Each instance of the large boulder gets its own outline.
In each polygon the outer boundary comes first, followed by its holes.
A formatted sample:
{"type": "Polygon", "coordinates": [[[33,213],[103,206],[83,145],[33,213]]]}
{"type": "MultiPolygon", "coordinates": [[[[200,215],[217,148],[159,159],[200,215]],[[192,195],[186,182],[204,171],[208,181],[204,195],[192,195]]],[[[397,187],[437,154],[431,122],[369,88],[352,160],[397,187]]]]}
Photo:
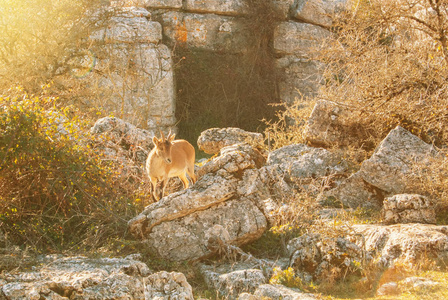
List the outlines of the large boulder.
{"type": "Polygon", "coordinates": [[[109,159],[119,160],[125,165],[132,167],[131,161],[138,163],[137,165],[143,166],[150,150],[153,146],[152,142],[152,138],[155,132],[141,129],[130,123],[115,117],[103,117],[105,118],[98,119],[90,130],[90,132],[94,135],[96,144],[95,148],[100,151],[109,159]]]}
{"type": "Polygon", "coordinates": [[[370,184],[390,194],[406,193],[410,188],[405,185],[409,178],[416,177],[414,168],[419,164],[429,163],[432,159],[436,157],[437,153],[433,146],[426,143],[410,132],[398,125],[395,129],[391,130],[384,140],[378,145],[371,157],[363,162],[359,171],[363,179],[370,184]]]}
{"type": "Polygon", "coordinates": [[[193,299],[192,289],[183,274],[162,272],[151,274],[152,273],[145,264],[131,257],[123,258],[104,258],[92,259],[84,257],[64,257],[53,259],[45,260],[33,268],[31,272],[3,273],[0,282],[0,290],[5,299],[17,300],[22,299],[143,299],[184,299],[193,299]]]}
{"type": "Polygon", "coordinates": [[[424,142],[404,128],[397,125],[377,147],[371,157],[363,162],[359,171],[353,174],[334,188],[321,194],[321,201],[332,198],[342,203],[346,206],[353,208],[362,207],[372,209],[380,209],[383,203],[384,197],[409,192],[413,188],[406,185],[408,181],[418,179],[418,174],[416,171],[418,165],[429,163],[436,158],[438,154],[434,147],[424,142]]]}
{"type": "Polygon", "coordinates": [[[278,166],[282,169],[289,180],[320,177],[337,174],[344,174],[348,169],[348,163],[339,155],[322,148],[318,148],[310,147],[304,144],[292,144],[273,151],[269,154],[267,161],[267,167],[274,166],[278,166]]]}
{"type": "Polygon", "coordinates": [[[382,213],[383,217],[383,222],[386,224],[409,223],[419,223],[436,224],[436,216],[434,203],[424,196],[416,194],[399,194],[386,198],[383,204],[383,209],[382,213]]]}
{"type": "Polygon", "coordinates": [[[158,254],[166,259],[174,261],[192,260],[204,258],[218,251],[220,244],[240,245],[248,243],[257,239],[264,233],[268,226],[262,202],[269,197],[268,188],[262,183],[267,180],[261,176],[257,169],[253,169],[256,163],[250,155],[252,149],[249,145],[239,144],[221,150],[222,155],[213,159],[203,167],[208,173],[200,174],[197,182],[190,188],[170,195],[163,198],[158,202],[147,206],[143,212],[128,222],[129,228],[134,236],[144,240],[149,247],[155,250],[158,254]]]}
{"type": "Polygon", "coordinates": [[[360,141],[362,141],[362,132],[360,132],[360,127],[350,121],[350,117],[353,112],[349,109],[331,101],[323,100],[318,100],[315,105],[306,123],[304,134],[305,139],[312,145],[321,146],[330,146],[334,145],[339,146],[360,146],[360,141]]]}
{"type": "Polygon", "coordinates": [[[247,143],[256,146],[263,146],[263,136],[261,133],[249,132],[239,128],[229,127],[227,128],[214,128],[208,129],[202,132],[197,141],[199,149],[203,151],[208,154],[215,154],[220,152],[223,147],[229,146],[240,143],[247,143]]]}
{"type": "Polygon", "coordinates": [[[441,226],[425,224],[397,224],[388,226],[382,225],[354,225],[353,227],[359,238],[357,242],[358,245],[371,253],[381,267],[391,266],[395,263],[402,263],[412,266],[416,266],[422,263],[428,266],[433,262],[437,265],[445,265],[448,261],[448,226],[441,226]]]}

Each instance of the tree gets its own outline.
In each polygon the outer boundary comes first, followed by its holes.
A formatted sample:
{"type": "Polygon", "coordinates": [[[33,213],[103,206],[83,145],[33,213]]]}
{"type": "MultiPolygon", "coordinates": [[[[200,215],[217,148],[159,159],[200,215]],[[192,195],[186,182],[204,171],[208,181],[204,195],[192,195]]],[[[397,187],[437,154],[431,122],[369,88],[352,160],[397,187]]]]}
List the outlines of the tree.
{"type": "Polygon", "coordinates": [[[94,20],[86,17],[95,13],[97,7],[101,4],[101,0],[81,0],[77,1],[63,0],[48,1],[44,0],[28,0],[24,1],[8,0],[1,0],[0,6],[0,89],[4,89],[17,84],[22,85],[27,91],[34,91],[58,73],[67,72],[66,64],[83,42],[83,38],[87,36],[94,20]]]}

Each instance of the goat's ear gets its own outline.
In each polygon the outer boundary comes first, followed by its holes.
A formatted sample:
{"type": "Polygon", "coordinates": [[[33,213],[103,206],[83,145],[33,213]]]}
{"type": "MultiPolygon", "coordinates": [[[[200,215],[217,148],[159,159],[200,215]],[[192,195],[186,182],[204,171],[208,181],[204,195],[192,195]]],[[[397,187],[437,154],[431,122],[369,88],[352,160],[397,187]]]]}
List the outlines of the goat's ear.
{"type": "Polygon", "coordinates": [[[157,147],[159,145],[159,141],[155,135],[152,140],[154,145],[157,147]]]}
{"type": "Polygon", "coordinates": [[[171,134],[169,138],[169,142],[173,142],[175,138],[175,134],[171,134]]]}

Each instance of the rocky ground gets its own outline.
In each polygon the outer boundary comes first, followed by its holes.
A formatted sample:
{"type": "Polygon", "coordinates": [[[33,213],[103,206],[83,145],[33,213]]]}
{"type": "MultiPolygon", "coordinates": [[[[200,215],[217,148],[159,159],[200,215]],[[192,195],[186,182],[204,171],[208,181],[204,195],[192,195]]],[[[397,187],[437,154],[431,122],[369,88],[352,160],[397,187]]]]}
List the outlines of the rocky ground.
{"type": "MultiPolygon", "coordinates": [[[[187,262],[195,267],[210,291],[225,299],[317,299],[323,296],[305,291],[313,282],[338,281],[352,274],[367,282],[366,266],[385,272],[404,266],[415,268],[425,265],[429,269],[438,270],[446,265],[448,258],[448,226],[436,224],[434,199],[412,193],[408,183],[416,176],[412,166],[416,163],[425,163],[439,156],[435,149],[401,127],[396,127],[377,147],[373,154],[356,169],[337,152],[301,144],[290,145],[270,152],[262,149],[263,135],[232,128],[206,130],[198,139],[198,147],[205,152],[216,155],[195,169],[199,180],[188,189],[175,192],[150,205],[128,222],[128,229],[144,249],[153,253],[162,261],[180,263],[187,262]],[[241,248],[259,240],[277,221],[279,216],[294,209],[288,201],[303,192],[313,196],[317,203],[319,222],[333,222],[333,232],[310,231],[273,247],[284,248],[283,254],[275,259],[255,256],[241,248]],[[381,213],[381,222],[374,224],[337,224],[333,217],[342,211],[349,213],[361,208],[381,213]],[[311,186],[312,179],[328,177],[335,178],[330,186],[317,192],[311,186]],[[278,279],[289,274],[296,284],[278,279]]],[[[142,261],[139,252],[123,258],[47,256],[38,257],[25,268],[2,272],[0,279],[0,299],[193,299],[198,297],[184,274],[179,272],[153,271],[142,261]]],[[[145,132],[116,118],[105,118],[98,121],[91,131],[99,137],[106,132],[114,138],[102,150],[114,157],[120,156],[120,144],[130,140],[136,147],[135,157],[143,162],[149,138],[145,132]]],[[[323,144],[343,133],[336,131],[338,118],[314,118],[314,114],[330,116],[335,107],[330,103],[318,103],[309,122],[307,132],[308,140],[323,144]],[[328,122],[324,130],[320,122],[328,122]]],[[[382,281],[376,288],[377,295],[396,295],[403,286],[430,289],[441,288],[442,282],[422,277],[406,276],[397,280],[382,281]]]]}

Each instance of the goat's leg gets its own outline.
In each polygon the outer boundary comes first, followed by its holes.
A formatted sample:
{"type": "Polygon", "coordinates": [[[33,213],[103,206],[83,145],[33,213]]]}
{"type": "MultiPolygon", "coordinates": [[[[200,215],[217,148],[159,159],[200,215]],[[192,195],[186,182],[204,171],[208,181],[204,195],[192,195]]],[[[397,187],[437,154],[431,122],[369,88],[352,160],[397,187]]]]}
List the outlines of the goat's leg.
{"type": "Polygon", "coordinates": [[[169,178],[166,178],[162,180],[162,190],[161,197],[162,199],[165,195],[165,190],[169,180],[169,178]]]}
{"type": "Polygon", "coordinates": [[[152,199],[153,197],[154,202],[156,202],[160,199],[157,198],[157,185],[158,181],[157,178],[153,177],[150,177],[150,195],[152,199]]]}
{"type": "Polygon", "coordinates": [[[181,180],[183,184],[184,188],[185,189],[189,187],[189,182],[187,176],[186,178],[186,174],[183,174],[178,176],[181,180]]]}

